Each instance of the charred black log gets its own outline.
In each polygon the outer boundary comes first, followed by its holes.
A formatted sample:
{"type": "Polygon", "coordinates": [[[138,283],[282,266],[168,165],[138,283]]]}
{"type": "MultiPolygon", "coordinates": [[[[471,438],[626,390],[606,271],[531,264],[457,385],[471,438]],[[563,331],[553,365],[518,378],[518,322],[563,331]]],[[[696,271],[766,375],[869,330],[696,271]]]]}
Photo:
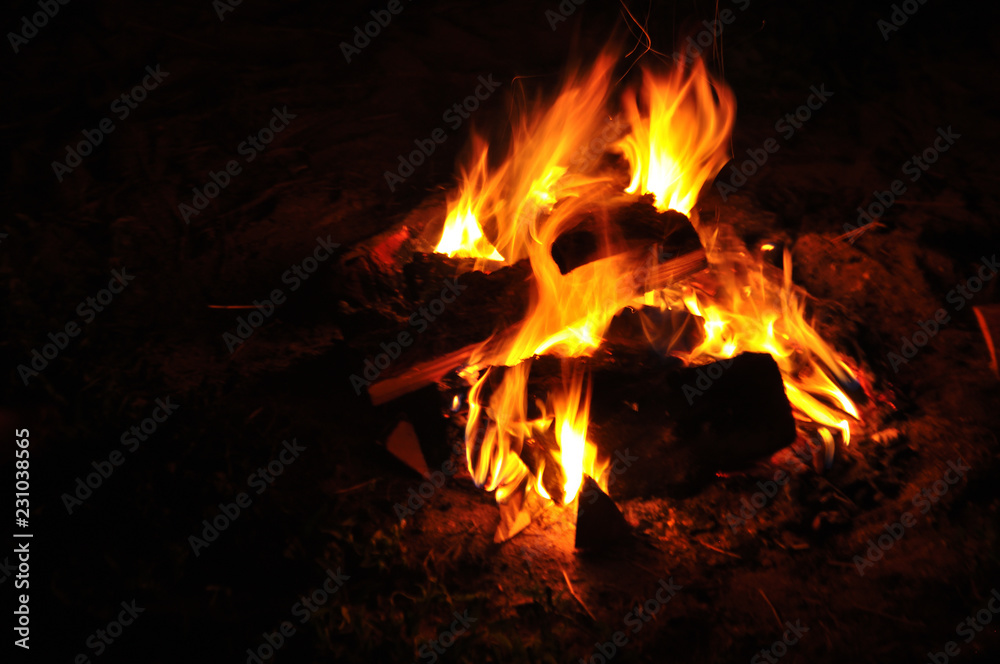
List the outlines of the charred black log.
{"type": "Polygon", "coordinates": [[[697,233],[687,217],[676,211],[659,212],[653,207],[651,197],[646,197],[634,203],[609,210],[603,209],[581,213],[571,228],[553,243],[551,254],[563,275],[602,256],[638,248],[649,250],[655,261],[660,262],[672,257],[693,251],[701,247],[697,233]]]}
{"type": "MultiPolygon", "coordinates": [[[[367,370],[367,383],[392,378],[396,381],[390,399],[399,385],[398,375],[423,363],[434,364],[468,346],[485,341],[498,330],[509,329],[524,317],[532,291],[532,269],[526,260],[511,265],[489,262],[489,273],[474,270],[477,260],[424,252],[432,245],[425,236],[436,226],[428,220],[444,215],[440,200],[412,213],[402,226],[362,242],[346,252],[338,264],[333,297],[340,308],[338,326],[349,349],[357,357],[358,375],[367,370]],[[378,358],[384,366],[368,366],[378,358]]],[[[579,220],[553,246],[552,253],[563,272],[609,255],[626,255],[635,268],[622,275],[622,288],[640,293],[647,288],[664,287],[708,267],[695,229],[684,215],[671,211],[660,213],[653,206],[649,196],[628,204],[578,213],[579,220]]],[[[417,382],[416,388],[429,383],[417,382]]]]}
{"type": "Polygon", "coordinates": [[[529,403],[543,398],[561,382],[561,362],[582,362],[589,365],[593,383],[588,437],[612,463],[609,484],[618,496],[627,497],[646,495],[689,495],[711,480],[715,472],[741,469],[793,443],[797,432],[778,365],[768,354],[745,353],[734,358],[697,367],[685,368],[677,359],[626,348],[618,347],[595,357],[566,360],[538,357],[533,365],[529,387],[529,403]]]}
{"type": "MultiPolygon", "coordinates": [[[[451,299],[451,304],[443,308],[433,306],[433,301],[416,308],[405,328],[397,326],[395,334],[387,330],[381,337],[386,340],[377,347],[368,347],[363,351],[368,357],[362,370],[368,370],[368,392],[374,404],[383,403],[440,379],[449,371],[461,366],[476,343],[487,340],[495,330],[508,328],[524,316],[524,300],[530,287],[530,277],[521,269],[522,263],[488,275],[478,272],[468,273],[455,278],[452,286],[445,286],[441,299],[451,299]],[[393,367],[384,373],[367,365],[373,355],[396,353],[402,356],[404,341],[406,346],[406,359],[398,362],[382,361],[386,368],[391,363],[393,367]]],[[[630,275],[623,276],[622,288],[630,288],[638,294],[646,287],[665,286],[703,270],[707,265],[703,249],[696,250],[649,267],[643,266],[641,283],[630,275]]],[[[644,255],[635,255],[637,267],[641,265],[644,255]]]]}

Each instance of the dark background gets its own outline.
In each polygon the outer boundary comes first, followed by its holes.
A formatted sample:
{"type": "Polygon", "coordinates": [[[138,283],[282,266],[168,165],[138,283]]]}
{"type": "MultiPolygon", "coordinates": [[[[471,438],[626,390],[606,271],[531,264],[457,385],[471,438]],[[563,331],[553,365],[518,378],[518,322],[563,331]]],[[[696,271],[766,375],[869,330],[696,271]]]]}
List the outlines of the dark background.
{"type": "MultiPolygon", "coordinates": [[[[331,260],[232,356],[221,339],[242,312],[209,307],[247,304],[281,286],[281,273],[311,253],[319,235],[348,247],[391,226],[426,198],[451,186],[470,123],[463,124],[408,181],[390,192],[382,174],[439,125],[444,110],[474,91],[478,76],[492,74],[505,84],[471,119],[479,127],[504,122],[511,91],[553,89],[574,48],[587,59],[615,33],[632,46],[620,4],[589,0],[553,31],[544,13],[557,4],[412,2],[348,64],[338,46],[385,3],[245,0],[220,21],[211,3],[74,2],[66,5],[16,54],[5,44],[3,76],[4,191],[0,271],[6,288],[2,435],[30,427],[32,463],[31,657],[70,663],[92,633],[116,617],[119,603],[133,599],[147,611],[97,661],[246,661],[246,650],[288,618],[299,595],[321,585],[326,569],[342,568],[353,578],[277,655],[276,661],[413,661],[420,645],[450,623],[450,611],[472,606],[481,623],[443,661],[578,661],[612,633],[627,605],[593,599],[603,612],[596,623],[572,608],[560,578],[547,582],[497,567],[493,548],[464,544],[473,554],[449,557],[452,541],[431,541],[400,526],[392,507],[416,481],[370,442],[380,422],[346,380],[381,337],[358,316],[345,317],[331,260]],[[293,437],[308,450],[207,549],[194,557],[187,540],[293,437]],[[236,154],[239,143],[285,105],[296,119],[189,225],[176,209],[236,154]],[[137,278],[26,387],[16,369],[71,319],[78,303],[106,285],[112,269],[124,269],[137,278]],[[127,460],[70,516],[60,497],[115,448],[127,460]],[[60,183],[50,165],[108,115],[117,128],[60,183]],[[182,407],[133,455],[117,440],[167,396],[182,407]],[[158,64],[170,75],[123,121],[108,106],[158,64]],[[537,599],[511,608],[508,593],[532,593],[537,599]],[[505,577],[499,588],[476,580],[505,577]]],[[[905,416],[937,431],[900,473],[920,487],[936,477],[931,464],[972,448],[979,457],[975,477],[938,522],[916,529],[909,551],[871,579],[822,561],[839,545],[842,561],[901,508],[887,499],[864,513],[864,537],[814,544],[814,556],[778,569],[757,560],[718,575],[715,591],[696,590],[699,607],[646,630],[618,661],[745,661],[771,640],[770,610],[728,593],[726,577],[765,572],[810,601],[825,623],[784,661],[913,661],[942,649],[960,619],[982,607],[998,580],[996,382],[985,370],[985,348],[968,307],[917,361],[896,376],[884,356],[944,302],[946,293],[998,247],[995,11],[930,0],[886,41],[875,24],[893,11],[886,2],[801,3],[754,0],[719,37],[713,64],[735,91],[738,109],[732,148],[738,158],[776,134],[774,122],[806,101],[810,86],[824,84],[833,97],[728,203],[768,219],[748,232],[788,238],[833,237],[900,174],[901,164],[934,141],[937,128],[952,126],[961,138],[845,257],[797,247],[797,278],[843,315],[835,338],[883,378],[905,416]],[[844,268],[835,280],[823,272],[832,263],[844,268]]],[[[628,4],[663,53],[716,12],[712,2],[628,4]]],[[[481,521],[469,531],[488,542],[493,528],[489,495],[465,491],[481,521]]],[[[966,662],[1000,652],[995,625],[959,656],[966,662]]],[[[5,35],[38,6],[20,1],[2,13],[5,35]]],[[[705,191],[704,206],[725,210],[714,189],[705,191]]],[[[998,300],[992,286],[975,303],[998,300]]]]}

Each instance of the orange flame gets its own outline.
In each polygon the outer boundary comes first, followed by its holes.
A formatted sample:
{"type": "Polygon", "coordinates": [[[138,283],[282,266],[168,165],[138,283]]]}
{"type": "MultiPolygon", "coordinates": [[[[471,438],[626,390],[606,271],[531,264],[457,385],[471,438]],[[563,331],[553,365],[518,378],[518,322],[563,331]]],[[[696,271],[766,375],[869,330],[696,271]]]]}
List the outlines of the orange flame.
{"type": "MultiPolygon", "coordinates": [[[[484,226],[495,232],[492,244],[504,259],[515,262],[528,256],[528,246],[541,242],[538,225],[557,200],[573,196],[594,183],[594,179],[568,170],[578,146],[588,143],[602,126],[600,111],[606,104],[611,88],[611,70],[615,60],[608,52],[599,56],[590,71],[569,77],[555,100],[547,108],[540,103],[518,113],[514,120],[509,148],[501,164],[490,171],[488,164],[489,143],[475,136],[472,142],[472,167],[464,171],[459,196],[449,203],[449,211],[441,241],[435,251],[455,256],[482,258],[489,249],[481,244],[484,226]]],[[[548,223],[547,228],[550,237],[556,229],[554,223],[548,223]]]]}
{"type": "Polygon", "coordinates": [[[857,408],[841,387],[856,380],[854,371],[805,320],[805,294],[793,286],[791,279],[791,257],[786,248],[783,257],[783,271],[777,275],[768,274],[765,264],[742,250],[727,251],[709,246],[709,263],[718,268],[712,272],[718,281],[715,297],[689,287],[682,290],[679,297],[689,312],[701,318],[704,338],[700,345],[688,353],[676,352],[678,356],[692,364],[731,357],[742,352],[770,353],[781,370],[786,394],[798,419],[812,422],[839,430],[845,445],[849,445],[851,432],[848,416],[857,422],[860,418],[857,408]]]}
{"type": "Polygon", "coordinates": [[[670,209],[689,214],[704,183],[715,176],[729,159],[728,144],[735,115],[735,99],[727,87],[713,83],[701,60],[695,60],[692,71],[688,73],[681,65],[664,78],[644,70],[644,82],[641,91],[642,110],[633,95],[626,95],[623,101],[626,116],[633,130],[616,145],[631,165],[634,174],[625,192],[634,194],[648,192],[655,195],[657,210],[670,209]]]}
{"type": "Polygon", "coordinates": [[[503,258],[484,236],[478,220],[484,212],[484,206],[488,198],[481,193],[486,184],[486,162],[487,152],[483,150],[472,169],[465,174],[465,185],[459,198],[451,203],[441,238],[434,251],[451,257],[458,256],[497,261],[503,262],[503,258]]]}
{"type": "Polygon", "coordinates": [[[851,369],[804,319],[804,297],[792,287],[790,259],[786,258],[783,278],[764,271],[761,262],[724,252],[703,227],[698,229],[720,283],[715,297],[689,287],[637,293],[634,282],[645,256],[617,250],[606,235],[601,257],[562,275],[551,254],[553,242],[587,216],[607,225],[612,210],[651,192],[658,210],[679,210],[697,223],[694,206],[701,189],[725,165],[736,106],[732,92],[697,60],[691,68],[681,66],[665,75],[644,68],[641,87],[625,87],[619,107],[630,128],[624,136],[602,146],[607,154],[619,153],[628,169],[627,185],[612,163],[574,160],[582,146],[591,146],[614,111],[612,71],[616,58],[606,50],[588,70],[571,73],[554,99],[514,111],[511,138],[502,159],[489,161],[490,143],[473,136],[470,167],[464,168],[458,193],[451,200],[437,252],[476,259],[480,269],[490,261],[529,261],[535,280],[527,315],[516,327],[498,332],[475,352],[464,373],[470,385],[466,442],[468,467],[473,479],[503,502],[517,490],[531,491],[551,501],[542,476],[548,471],[543,458],[532,471],[521,457],[525,445],[554,441],[558,448],[548,450],[548,458],[558,460],[563,504],[573,502],[587,473],[605,487],[608,464],[587,437],[590,401],[589,376],[564,364],[563,382],[537,405],[543,416],[529,420],[527,397],[531,358],[542,353],[567,358],[591,354],[600,344],[611,319],[626,306],[658,305],[683,308],[702,319],[705,340],[695,349],[680,356],[692,363],[730,357],[742,351],[769,352],[778,363],[797,418],[841,431],[846,444],[850,438],[849,418],[858,419],[857,409],[838,385],[853,377],[851,369]]]}
{"type": "Polygon", "coordinates": [[[585,469],[586,451],[588,447],[597,450],[586,439],[589,417],[590,393],[589,384],[587,392],[581,400],[583,374],[575,370],[569,377],[564,392],[555,395],[554,402],[556,437],[560,451],[559,458],[564,474],[564,504],[570,503],[576,496],[582,483],[585,470],[593,472],[592,468],[585,469]]]}

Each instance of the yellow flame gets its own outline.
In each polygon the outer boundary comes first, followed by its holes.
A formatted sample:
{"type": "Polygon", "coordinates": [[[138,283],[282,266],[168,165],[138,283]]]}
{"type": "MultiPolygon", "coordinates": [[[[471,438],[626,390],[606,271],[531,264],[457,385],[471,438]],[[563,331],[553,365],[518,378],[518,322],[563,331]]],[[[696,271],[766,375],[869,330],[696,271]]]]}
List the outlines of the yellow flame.
{"type": "Polygon", "coordinates": [[[540,407],[543,417],[527,420],[527,391],[532,357],[541,353],[567,358],[591,354],[601,343],[611,319],[626,306],[682,307],[701,320],[704,338],[697,348],[680,355],[691,364],[724,358],[746,351],[769,352],[778,364],[797,417],[841,431],[846,444],[850,439],[849,418],[859,418],[857,410],[839,385],[854,377],[850,368],[804,319],[804,296],[791,285],[791,266],[787,251],[784,274],[768,274],[759,260],[722,251],[717,232],[698,227],[719,286],[712,295],[690,287],[647,292],[641,274],[647,257],[614,246],[609,220],[616,207],[634,202],[639,195],[653,194],[657,210],[673,209],[689,215],[697,227],[694,205],[702,188],[726,163],[736,104],[730,88],[710,75],[701,61],[663,73],[644,68],[641,86],[626,86],[616,107],[614,103],[613,54],[605,50],[588,69],[571,72],[554,98],[513,109],[511,135],[502,156],[482,137],[474,136],[457,193],[451,200],[437,252],[477,259],[477,268],[489,261],[530,261],[533,288],[527,314],[519,324],[499,332],[475,351],[463,374],[470,384],[466,445],[469,470],[475,481],[503,500],[521,487],[552,500],[542,481],[548,469],[543,458],[532,473],[520,456],[526,443],[556,445],[545,453],[559,464],[564,504],[573,501],[586,473],[606,489],[608,463],[587,438],[590,401],[589,375],[565,365],[562,384],[551,390],[540,407]],[[607,230],[597,258],[562,275],[551,254],[553,243],[585,217],[607,230]],[[619,111],[629,126],[623,137],[599,143],[599,151],[621,154],[627,173],[619,173],[611,160],[577,159],[584,145],[593,151],[595,138],[607,133],[605,119],[619,111]]]}
{"type": "Polygon", "coordinates": [[[568,504],[576,497],[582,483],[584,471],[593,469],[585,469],[586,446],[594,447],[586,441],[586,436],[589,420],[590,390],[589,385],[586,393],[582,395],[583,373],[573,370],[564,383],[564,391],[556,395],[553,406],[555,415],[556,437],[560,451],[559,458],[564,474],[564,504],[568,504]]]}
{"type": "MultiPolygon", "coordinates": [[[[557,200],[573,195],[574,189],[594,183],[593,179],[568,170],[578,147],[587,144],[602,126],[600,110],[605,106],[611,87],[610,71],[616,59],[609,53],[603,53],[589,70],[568,76],[560,93],[548,107],[539,102],[515,114],[507,153],[499,165],[490,170],[488,157],[490,146],[485,139],[474,135],[471,146],[472,166],[464,171],[458,196],[450,202],[442,239],[435,251],[455,256],[487,258],[492,248],[511,263],[526,257],[528,245],[539,241],[536,226],[557,200]],[[484,245],[483,225],[491,227],[495,240],[489,248],[484,245]]],[[[554,230],[549,223],[549,234],[554,230]]]]}
{"type": "Polygon", "coordinates": [[[478,217],[486,212],[487,197],[481,195],[482,188],[488,186],[487,177],[486,151],[482,150],[473,167],[464,173],[464,185],[458,198],[451,202],[440,240],[434,251],[453,257],[457,256],[500,261],[505,260],[483,234],[478,217]]]}
{"type": "Polygon", "coordinates": [[[690,72],[680,65],[664,77],[646,70],[638,101],[635,95],[626,95],[623,101],[625,114],[633,130],[616,145],[632,166],[632,180],[626,189],[627,193],[653,193],[659,210],[672,209],[687,214],[691,211],[703,184],[714,176],[729,159],[728,144],[735,115],[735,99],[728,87],[715,84],[707,74],[703,61],[696,59],[690,72]]]}

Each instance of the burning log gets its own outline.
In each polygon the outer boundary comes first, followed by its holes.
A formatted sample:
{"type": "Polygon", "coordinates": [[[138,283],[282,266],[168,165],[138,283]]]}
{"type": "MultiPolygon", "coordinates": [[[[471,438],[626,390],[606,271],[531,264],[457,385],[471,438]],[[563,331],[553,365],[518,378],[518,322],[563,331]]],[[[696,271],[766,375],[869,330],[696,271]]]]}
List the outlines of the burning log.
{"type": "Polygon", "coordinates": [[[378,406],[394,400],[414,391],[436,383],[443,379],[445,375],[465,363],[479,343],[474,343],[432,360],[418,364],[398,374],[372,384],[368,389],[368,393],[373,405],[378,406]]]}
{"type": "Polygon", "coordinates": [[[652,249],[657,258],[684,254],[701,249],[701,244],[697,233],[686,216],[673,210],[658,212],[647,198],[638,202],[616,208],[607,213],[611,218],[606,220],[600,210],[582,214],[569,231],[561,235],[552,245],[551,254],[563,275],[596,259],[607,242],[608,228],[613,229],[627,249],[652,249]]]}
{"type": "MultiPolygon", "coordinates": [[[[593,357],[575,359],[590,366],[593,384],[588,437],[605,457],[615,460],[608,483],[614,483],[617,495],[629,497],[645,495],[685,495],[703,486],[716,472],[743,468],[793,443],[796,437],[796,427],[778,366],[768,354],[749,353],[697,367],[684,367],[678,360],[618,347],[593,357]]],[[[561,371],[558,359],[545,357],[534,360],[529,388],[529,404],[556,388],[561,371]]]]}
{"type": "Polygon", "coordinates": [[[678,433],[682,439],[696,441],[696,456],[713,470],[730,470],[742,468],[791,444],[796,439],[796,426],[778,365],[770,355],[759,353],[744,353],[736,357],[695,368],[685,369],[674,383],[671,408],[678,423],[678,433]]]}
{"type": "MultiPolygon", "coordinates": [[[[463,326],[451,318],[442,317],[441,328],[453,337],[464,338],[465,344],[461,347],[382,378],[367,388],[373,405],[380,405],[420,388],[438,381],[448,373],[465,363],[473,351],[488,335],[479,336],[480,342],[468,344],[468,326],[463,326]]],[[[665,287],[705,269],[707,265],[704,250],[699,249],[655,265],[646,270],[642,281],[630,276],[623,279],[622,289],[630,289],[638,295],[646,288],[652,289],[665,287]]],[[[480,298],[464,296],[460,306],[456,304],[455,310],[463,310],[453,316],[474,317],[481,323],[483,319],[483,302],[480,298]]],[[[469,275],[464,275],[458,279],[462,281],[469,275]]],[[[636,256],[637,262],[641,262],[641,256],[636,256]]],[[[438,338],[431,343],[441,343],[438,338]]]]}
{"type": "MultiPolygon", "coordinates": [[[[371,243],[368,252],[357,250],[348,253],[341,265],[350,288],[344,293],[350,313],[342,328],[346,337],[373,338],[370,331],[391,325],[385,332],[373,336],[391,342],[404,333],[408,334],[406,357],[410,367],[398,366],[385,375],[366,376],[366,380],[391,381],[384,385],[377,383],[368,386],[373,403],[378,405],[434,381],[466,360],[468,348],[489,339],[498,329],[510,329],[525,317],[531,295],[537,292],[532,265],[526,259],[511,265],[488,261],[495,270],[488,273],[473,270],[476,260],[411,251],[406,233],[394,233],[371,243]],[[435,334],[423,334],[432,327],[435,334]]],[[[697,233],[686,216],[674,211],[658,212],[648,195],[632,203],[582,211],[567,223],[571,230],[556,239],[549,252],[562,273],[614,256],[618,293],[640,295],[647,289],[662,288],[708,267],[697,233]]],[[[377,356],[383,348],[358,348],[358,355],[377,356]]]]}

